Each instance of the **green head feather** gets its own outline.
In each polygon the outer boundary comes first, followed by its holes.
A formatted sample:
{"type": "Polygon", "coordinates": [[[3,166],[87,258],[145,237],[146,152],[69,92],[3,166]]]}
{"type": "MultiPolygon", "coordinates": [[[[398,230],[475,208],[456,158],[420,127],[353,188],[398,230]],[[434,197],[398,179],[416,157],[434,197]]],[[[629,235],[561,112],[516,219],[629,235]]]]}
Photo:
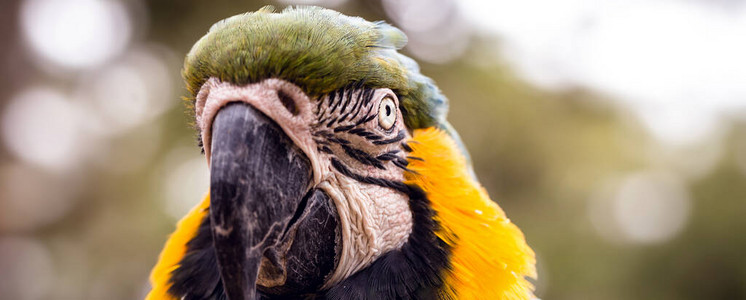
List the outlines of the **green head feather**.
{"type": "Polygon", "coordinates": [[[373,88],[390,88],[398,95],[405,122],[409,129],[414,129],[435,126],[449,128],[445,120],[447,109],[447,100],[429,78],[420,74],[418,65],[411,59],[397,52],[406,44],[406,36],[398,29],[382,22],[369,22],[357,17],[350,17],[331,10],[314,7],[288,8],[280,13],[274,13],[272,7],[265,7],[256,12],[238,15],[216,23],[194,46],[186,58],[183,73],[188,88],[194,97],[206,80],[212,77],[237,84],[257,82],[269,78],[279,78],[296,84],[312,97],[320,96],[361,81],[365,86],[373,88]]]}

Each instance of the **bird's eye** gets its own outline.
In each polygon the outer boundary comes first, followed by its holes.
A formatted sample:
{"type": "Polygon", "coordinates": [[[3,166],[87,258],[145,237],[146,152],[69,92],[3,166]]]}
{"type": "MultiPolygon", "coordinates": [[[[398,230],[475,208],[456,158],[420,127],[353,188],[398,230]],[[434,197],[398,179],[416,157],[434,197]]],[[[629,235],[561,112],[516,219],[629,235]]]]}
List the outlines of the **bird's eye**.
{"type": "Polygon", "coordinates": [[[394,102],[391,98],[387,97],[381,101],[379,108],[378,118],[379,120],[379,124],[382,128],[387,130],[391,128],[394,124],[396,120],[397,116],[396,107],[394,102]]]}

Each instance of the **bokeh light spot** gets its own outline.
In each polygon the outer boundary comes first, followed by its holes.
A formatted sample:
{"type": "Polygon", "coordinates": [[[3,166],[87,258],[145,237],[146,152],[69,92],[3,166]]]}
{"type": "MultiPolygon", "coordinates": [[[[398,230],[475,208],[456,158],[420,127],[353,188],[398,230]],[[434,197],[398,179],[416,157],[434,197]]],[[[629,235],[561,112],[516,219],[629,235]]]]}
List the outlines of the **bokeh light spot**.
{"type": "Polygon", "coordinates": [[[62,170],[67,169],[75,165],[79,158],[78,151],[81,144],[78,119],[81,117],[77,108],[72,101],[59,91],[46,87],[32,87],[13,97],[3,112],[2,125],[2,139],[6,146],[17,156],[26,161],[54,170],[62,170]]]}
{"type": "Polygon", "coordinates": [[[46,61],[39,62],[40,66],[44,66],[45,62],[51,62],[60,67],[74,70],[91,68],[100,65],[123,51],[129,42],[132,31],[132,25],[125,7],[117,1],[77,0],[58,1],[54,0],[25,0],[22,6],[20,15],[22,33],[34,53],[46,61]]]}
{"type": "Polygon", "coordinates": [[[684,229],[690,214],[691,199],[683,181],[673,173],[662,171],[646,171],[625,176],[621,179],[613,179],[601,186],[601,190],[592,200],[589,212],[591,220],[601,236],[615,242],[624,242],[638,244],[652,244],[665,242],[673,238],[684,229]]]}
{"type": "Polygon", "coordinates": [[[411,0],[407,1],[401,0],[383,0],[382,4],[387,14],[395,20],[402,29],[408,32],[424,32],[433,30],[441,24],[447,21],[450,14],[454,11],[455,5],[451,0],[411,0]]]}
{"type": "Polygon", "coordinates": [[[169,66],[170,54],[155,47],[139,47],[129,52],[121,59],[93,73],[80,82],[76,94],[90,112],[85,121],[86,129],[101,135],[110,135],[120,133],[151,120],[180,102],[173,98],[173,86],[172,77],[176,76],[176,67],[169,66]]]}
{"type": "Polygon", "coordinates": [[[403,30],[408,36],[408,42],[406,49],[417,58],[432,63],[443,64],[458,58],[466,51],[470,36],[470,29],[461,22],[461,15],[455,2],[450,0],[439,0],[435,1],[423,0],[408,1],[396,0],[383,0],[382,5],[388,15],[393,19],[395,24],[403,30]]]}
{"type": "Polygon", "coordinates": [[[98,80],[95,85],[91,87],[96,95],[97,106],[102,114],[106,116],[109,122],[119,126],[126,127],[141,123],[144,118],[148,108],[148,98],[147,91],[143,78],[131,67],[125,65],[123,66],[115,66],[106,70],[98,80]]]}

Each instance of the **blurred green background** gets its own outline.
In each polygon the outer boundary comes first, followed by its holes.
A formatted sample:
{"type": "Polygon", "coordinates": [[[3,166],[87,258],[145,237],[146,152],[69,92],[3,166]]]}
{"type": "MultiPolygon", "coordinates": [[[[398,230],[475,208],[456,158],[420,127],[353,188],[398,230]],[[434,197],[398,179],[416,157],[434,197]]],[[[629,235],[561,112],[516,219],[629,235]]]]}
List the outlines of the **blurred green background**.
{"type": "MultiPolygon", "coordinates": [[[[477,176],[508,215],[523,230],[538,259],[537,295],[543,299],[746,299],[746,64],[745,53],[746,19],[745,1],[560,1],[350,0],[305,0],[370,20],[385,20],[405,30],[411,41],[403,51],[417,60],[451,100],[450,119],[471,152],[477,176]]],[[[0,268],[0,299],[140,299],[149,289],[147,277],[166,238],[179,218],[208,190],[208,172],[180,97],[186,94],[179,76],[182,57],[216,20],[271,4],[281,9],[295,1],[109,0],[3,0],[0,4],[0,268]]]]}

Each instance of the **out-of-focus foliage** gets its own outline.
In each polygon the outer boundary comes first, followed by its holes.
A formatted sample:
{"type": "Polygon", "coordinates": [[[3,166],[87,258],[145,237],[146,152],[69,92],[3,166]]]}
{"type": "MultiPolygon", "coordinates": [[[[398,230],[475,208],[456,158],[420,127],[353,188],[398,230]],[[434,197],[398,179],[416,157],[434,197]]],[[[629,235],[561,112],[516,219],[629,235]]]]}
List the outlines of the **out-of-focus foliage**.
{"type": "MultiPolygon", "coordinates": [[[[421,61],[423,73],[432,77],[452,103],[449,118],[470,151],[477,176],[514,222],[521,227],[538,256],[537,295],[544,299],[745,299],[746,291],[746,123],[736,118],[726,120],[729,130],[711,144],[680,148],[664,147],[651,138],[632,113],[608,97],[574,86],[552,91],[539,89],[520,79],[496,54],[502,50],[490,36],[466,30],[458,40],[466,45],[460,54],[446,59],[404,51],[421,61]]],[[[259,1],[196,0],[112,1],[127,11],[129,31],[125,46],[98,66],[82,57],[81,64],[67,65],[41,55],[29,40],[24,15],[42,0],[13,0],[0,2],[0,112],[3,126],[0,159],[0,299],[134,299],[143,297],[148,289],[147,276],[176,220],[207,191],[206,166],[196,144],[188,112],[178,97],[185,94],[179,75],[181,60],[194,42],[217,20],[269,4],[286,5],[259,1]]],[[[343,2],[334,9],[371,20],[394,20],[384,3],[373,0],[343,2]]],[[[412,30],[409,40],[422,45],[422,37],[412,30]]]]}

